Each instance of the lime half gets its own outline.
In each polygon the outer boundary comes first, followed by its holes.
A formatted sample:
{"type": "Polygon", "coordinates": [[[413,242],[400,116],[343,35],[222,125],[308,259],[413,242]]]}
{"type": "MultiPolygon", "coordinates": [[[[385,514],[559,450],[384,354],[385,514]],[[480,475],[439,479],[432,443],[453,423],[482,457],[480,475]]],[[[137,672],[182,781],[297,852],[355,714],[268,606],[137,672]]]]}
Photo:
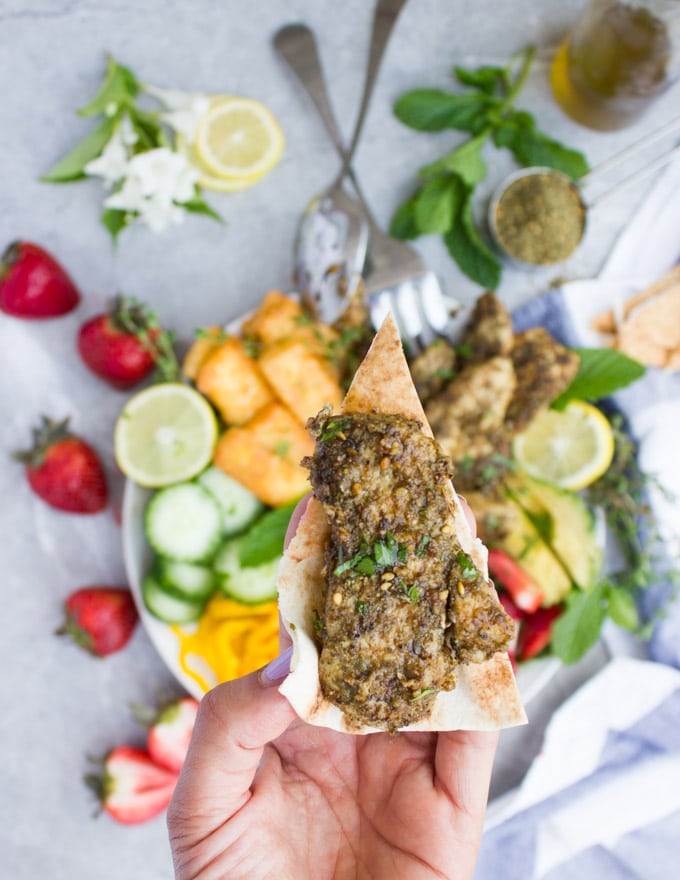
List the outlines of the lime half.
{"type": "Polygon", "coordinates": [[[581,401],[570,401],[563,411],[547,409],[538,414],[530,424],[526,431],[516,436],[513,446],[514,457],[528,474],[566,489],[579,490],[591,484],[608,469],[614,455],[614,437],[608,421],[600,410],[588,403],[581,401]]]}
{"type": "Polygon", "coordinates": [[[123,409],[116,424],[114,437],[115,455],[118,466],[126,476],[141,486],[156,488],[189,479],[199,473],[210,463],[218,432],[216,417],[210,405],[201,395],[186,385],[175,383],[164,383],[147,388],[130,399],[123,409]]]}

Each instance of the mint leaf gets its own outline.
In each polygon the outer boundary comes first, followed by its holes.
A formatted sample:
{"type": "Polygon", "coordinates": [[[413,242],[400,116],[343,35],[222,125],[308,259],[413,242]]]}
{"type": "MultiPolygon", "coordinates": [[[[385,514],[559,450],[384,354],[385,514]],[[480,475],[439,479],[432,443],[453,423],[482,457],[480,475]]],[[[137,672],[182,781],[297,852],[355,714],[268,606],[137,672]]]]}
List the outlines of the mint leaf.
{"type": "Polygon", "coordinates": [[[101,114],[109,116],[117,112],[121,105],[130,105],[139,92],[140,86],[134,74],[127,68],[116,63],[113,58],[109,56],[106,76],[100,89],[91,102],[77,111],[79,115],[86,117],[101,114]]]}
{"type": "Polygon", "coordinates": [[[498,286],[500,279],[501,267],[498,261],[488,247],[481,238],[475,226],[469,196],[461,207],[452,228],[445,235],[444,240],[451,255],[465,274],[484,288],[492,290],[498,286]]]}
{"type": "Polygon", "coordinates": [[[57,183],[74,181],[86,177],[84,169],[87,164],[99,156],[110,139],[118,123],[117,117],[107,117],[82,141],[39,179],[44,182],[57,183]]]}
{"type": "Polygon", "coordinates": [[[415,219],[418,230],[422,234],[446,233],[452,226],[458,209],[461,196],[461,187],[458,179],[451,175],[436,177],[428,182],[421,188],[415,201],[415,219]]]}
{"type": "Polygon", "coordinates": [[[274,509],[263,514],[251,527],[246,534],[240,549],[239,561],[242,567],[255,567],[271,561],[282,555],[284,541],[288,525],[297,503],[293,503],[283,507],[274,509]]]}
{"type": "Polygon", "coordinates": [[[588,591],[572,590],[567,598],[565,610],[556,620],[553,626],[551,640],[552,652],[566,664],[572,664],[579,660],[597,640],[605,617],[605,583],[599,583],[588,591]]]}
{"type": "Polygon", "coordinates": [[[415,208],[419,191],[414,196],[404,202],[396,211],[390,223],[389,232],[391,236],[400,240],[416,239],[421,233],[417,221],[415,208]]]}
{"type": "Polygon", "coordinates": [[[635,631],[639,627],[640,621],[635,601],[630,591],[613,584],[609,584],[606,591],[607,605],[607,612],[609,617],[618,625],[630,631],[635,631]]]}
{"type": "Polygon", "coordinates": [[[576,348],[575,350],[579,357],[579,368],[577,374],[564,392],[553,402],[552,407],[561,410],[572,399],[595,401],[607,396],[641,378],[645,372],[645,367],[637,361],[615,349],[605,348],[576,348]]]}
{"type": "Polygon", "coordinates": [[[410,127],[422,131],[435,132],[450,128],[466,131],[478,131],[480,113],[497,104],[498,100],[479,93],[455,94],[436,89],[419,89],[407,93],[401,96],[394,105],[394,112],[398,119],[410,127]]]}
{"type": "Polygon", "coordinates": [[[576,150],[568,148],[539,131],[530,115],[519,110],[504,119],[494,134],[494,142],[496,146],[509,148],[518,162],[525,166],[547,166],[560,171],[573,179],[578,179],[588,172],[589,166],[583,154],[576,150]]]}
{"type": "Polygon", "coordinates": [[[481,156],[481,149],[487,138],[487,132],[483,132],[475,137],[465,142],[441,159],[420,169],[419,174],[424,177],[428,177],[446,172],[457,174],[466,185],[473,187],[486,176],[487,170],[486,165],[481,156]]]}
{"type": "Polygon", "coordinates": [[[127,212],[122,210],[109,208],[104,211],[100,218],[101,222],[111,235],[115,244],[120,233],[131,221],[133,217],[127,212]]]}
{"type": "Polygon", "coordinates": [[[507,72],[504,68],[493,66],[482,66],[473,70],[455,66],[453,70],[454,74],[461,84],[476,88],[490,95],[494,94],[498,86],[508,88],[508,76],[507,72]]]}
{"type": "Polygon", "coordinates": [[[203,199],[201,195],[197,192],[195,198],[187,202],[179,203],[181,207],[189,212],[199,214],[210,217],[220,223],[224,223],[224,219],[203,199]]]}

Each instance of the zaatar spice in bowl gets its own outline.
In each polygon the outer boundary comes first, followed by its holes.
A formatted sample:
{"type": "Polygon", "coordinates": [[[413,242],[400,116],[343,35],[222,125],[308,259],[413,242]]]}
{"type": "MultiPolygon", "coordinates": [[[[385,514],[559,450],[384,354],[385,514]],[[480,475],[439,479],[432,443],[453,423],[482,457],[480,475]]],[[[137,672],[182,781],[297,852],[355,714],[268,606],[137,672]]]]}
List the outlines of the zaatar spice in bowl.
{"type": "Polygon", "coordinates": [[[505,180],[496,192],[490,205],[489,220],[492,233],[500,250],[508,257],[517,263],[534,266],[549,265],[561,262],[570,256],[583,238],[586,219],[586,206],[576,185],[568,176],[549,168],[536,167],[519,171],[505,180]]]}

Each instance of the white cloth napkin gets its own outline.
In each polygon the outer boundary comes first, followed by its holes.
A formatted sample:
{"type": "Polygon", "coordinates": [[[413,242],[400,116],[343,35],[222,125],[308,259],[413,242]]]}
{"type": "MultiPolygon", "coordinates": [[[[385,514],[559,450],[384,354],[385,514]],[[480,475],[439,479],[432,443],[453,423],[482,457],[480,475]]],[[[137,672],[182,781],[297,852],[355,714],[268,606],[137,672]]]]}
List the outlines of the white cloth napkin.
{"type": "Polygon", "coordinates": [[[549,724],[542,749],[519,790],[491,805],[474,880],[656,880],[667,880],[678,875],[678,852],[680,832],[680,672],[663,664],[627,658],[613,660],[558,710],[549,724]]]}

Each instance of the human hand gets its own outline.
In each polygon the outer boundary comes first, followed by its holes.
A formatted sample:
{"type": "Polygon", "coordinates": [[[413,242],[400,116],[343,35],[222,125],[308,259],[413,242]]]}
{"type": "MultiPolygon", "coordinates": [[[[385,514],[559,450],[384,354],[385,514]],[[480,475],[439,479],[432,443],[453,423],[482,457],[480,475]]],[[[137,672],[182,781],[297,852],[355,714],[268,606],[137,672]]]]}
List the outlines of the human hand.
{"type": "MultiPolygon", "coordinates": [[[[428,878],[468,880],[473,874],[481,833],[498,733],[468,731],[351,735],[308,725],[299,719],[276,687],[289,671],[291,647],[261,671],[216,687],[203,698],[188,754],[167,815],[177,880],[224,878],[231,880],[350,880],[424,880],[428,878]]],[[[297,509],[289,534],[297,526],[303,510],[297,509]]]]}

